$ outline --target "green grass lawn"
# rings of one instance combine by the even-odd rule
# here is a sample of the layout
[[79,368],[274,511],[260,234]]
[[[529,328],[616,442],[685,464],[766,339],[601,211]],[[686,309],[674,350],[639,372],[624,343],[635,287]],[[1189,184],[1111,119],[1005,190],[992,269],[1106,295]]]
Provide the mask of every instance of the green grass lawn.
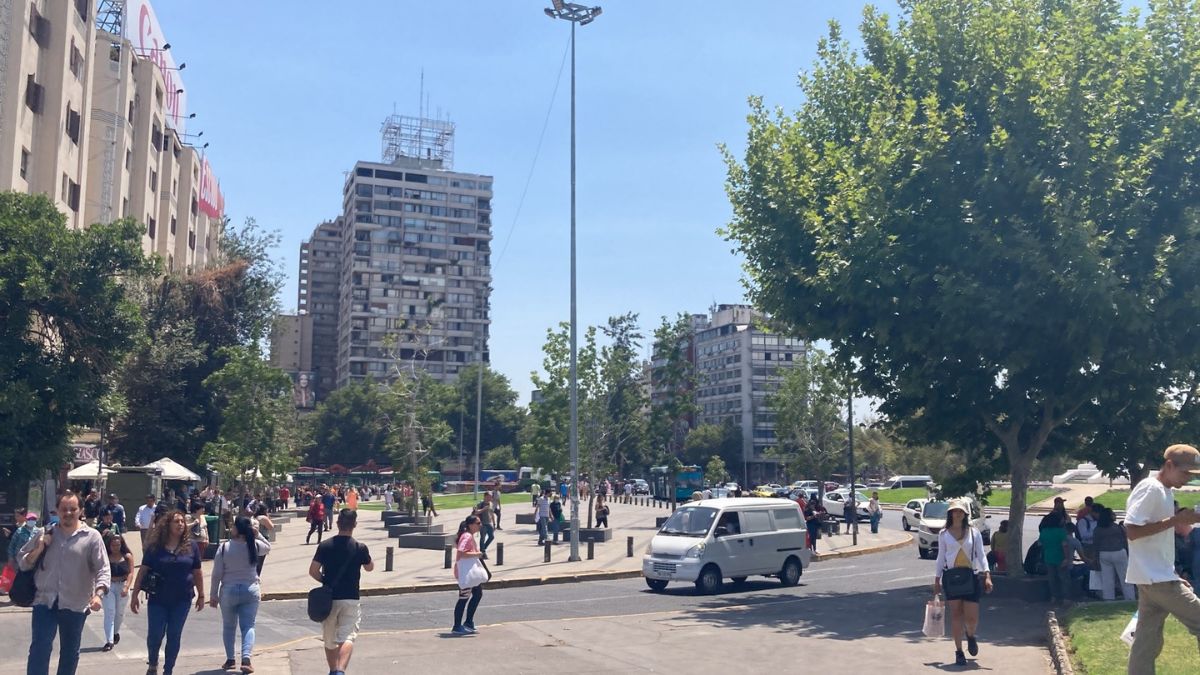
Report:
[[[896,489],[879,489],[881,503],[898,504],[903,504],[912,499],[927,498],[926,488],[900,488]],[[988,500],[988,505],[996,507],[1008,507],[1011,502],[1011,490],[994,490]],[[1037,489],[1027,491],[1027,504],[1032,504],[1051,497],[1058,491],[1054,490]]]
[[[1089,675],[1122,675],[1126,672],[1129,649],[1119,638],[1136,606],[1131,602],[1104,602],[1076,605],[1066,616],[1065,625],[1076,664]],[[1190,675],[1200,672],[1200,657],[1197,653],[1195,638],[1174,618],[1168,618],[1165,628],[1165,645],[1157,663],[1157,674],[1162,675]]]
[[[1130,491],[1128,490],[1110,490],[1095,498],[1097,502],[1115,510],[1124,510]],[[1177,492],[1175,497],[1181,507],[1193,508],[1200,503],[1200,492]]]
[[[434,496],[435,507],[439,509],[447,509],[464,508],[472,506],[477,502],[471,493],[439,495]],[[501,504],[530,504],[530,498],[528,493],[502,493],[501,498]],[[375,511],[383,511],[384,503],[381,499],[371,501],[360,501],[358,510]]]

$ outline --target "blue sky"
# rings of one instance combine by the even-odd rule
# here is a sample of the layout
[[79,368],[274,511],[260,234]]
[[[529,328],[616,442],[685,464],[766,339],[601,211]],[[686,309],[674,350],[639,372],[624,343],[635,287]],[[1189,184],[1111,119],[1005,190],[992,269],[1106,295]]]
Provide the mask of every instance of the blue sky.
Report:
[[[569,25],[541,13],[550,1],[422,2],[365,0],[276,2],[158,0],[153,4],[177,62],[185,62],[192,134],[202,130],[233,221],[251,217],[283,236],[279,256],[290,275],[281,299],[284,309],[295,308],[297,247],[317,222],[340,214],[342,176],[356,161],[380,159],[380,123],[390,112],[417,115],[422,70],[430,115],[447,116],[457,124],[455,168],[495,176],[492,363],[528,401],[530,371],[540,367],[545,330],[568,317],[569,129],[569,72],[565,68],[552,110],[549,106],[568,42]],[[801,102],[796,73],[810,65],[831,18],[854,30],[865,4],[856,0],[675,3],[627,0],[604,3],[604,14],[577,34],[579,320],[582,325],[603,323],[609,315],[637,311],[648,336],[663,315],[706,310],[712,303],[743,301],[739,261],[715,231],[730,219],[719,142],[740,156],[746,131],[747,96],[762,95],[768,104],[793,109]],[[549,110],[549,125],[532,175],[535,149]],[[530,184],[518,218],[516,212],[528,178]],[[874,4],[895,12],[888,0]]]

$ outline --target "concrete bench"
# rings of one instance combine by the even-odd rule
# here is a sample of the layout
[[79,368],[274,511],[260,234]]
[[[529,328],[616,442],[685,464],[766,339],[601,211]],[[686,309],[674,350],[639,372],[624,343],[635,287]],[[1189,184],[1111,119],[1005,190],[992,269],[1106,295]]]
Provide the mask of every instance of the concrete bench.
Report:
[[518,513],[515,517],[515,523],[518,525],[536,525],[536,516],[532,513]]
[[[584,543],[589,542],[603,543],[611,540],[613,535],[611,529],[607,528],[580,528],[580,542]],[[568,528],[563,530],[562,534],[564,541],[571,541],[571,530]]]
[[400,525],[391,525],[387,527],[389,537],[398,537],[411,534],[439,534],[443,533],[443,525],[438,525],[398,524]]
[[409,534],[397,537],[397,546],[400,548],[412,548],[436,550],[442,551],[445,546],[453,546],[455,537],[453,534],[448,534],[436,533],[434,534]]

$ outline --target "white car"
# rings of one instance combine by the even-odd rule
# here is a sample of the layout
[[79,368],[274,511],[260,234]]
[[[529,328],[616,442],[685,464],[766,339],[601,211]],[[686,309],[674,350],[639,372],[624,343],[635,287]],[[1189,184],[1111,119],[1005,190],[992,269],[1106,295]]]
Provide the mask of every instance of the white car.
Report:
[[920,523],[923,506],[930,500],[921,498],[908,501],[902,509],[902,526],[904,531],[910,531]]
[[[844,508],[845,501],[849,498],[849,491],[844,489],[840,489],[834,491],[826,492],[824,497],[823,504],[828,513],[832,516],[839,519],[843,518]],[[860,521],[869,520],[869,508],[868,510],[869,499],[861,492],[856,491],[855,495],[856,505],[856,510]]]
[[820,482],[815,480],[805,480],[801,481],[795,481],[790,486],[792,490],[819,490],[820,486]]
[[[917,530],[918,553],[920,558],[936,558],[938,550],[938,533],[945,526],[949,502],[940,500],[927,501],[922,507],[921,516]],[[970,510],[970,525],[979,530],[982,536],[982,541],[987,546],[990,542],[990,525],[987,521],[990,517],[983,514],[982,510],[978,502],[973,497],[963,497],[962,500],[968,503]]]

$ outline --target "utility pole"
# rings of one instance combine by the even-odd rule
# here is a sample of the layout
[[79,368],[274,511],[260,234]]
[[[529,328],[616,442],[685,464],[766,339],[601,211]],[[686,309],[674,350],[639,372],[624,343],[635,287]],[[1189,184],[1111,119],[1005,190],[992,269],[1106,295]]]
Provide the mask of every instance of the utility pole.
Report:
[[849,472],[849,497],[851,505],[851,511],[854,515],[854,522],[852,534],[852,545],[858,545],[858,524],[855,479],[855,469],[853,435],[854,424],[853,419],[853,390],[851,378],[847,376],[848,430]]

